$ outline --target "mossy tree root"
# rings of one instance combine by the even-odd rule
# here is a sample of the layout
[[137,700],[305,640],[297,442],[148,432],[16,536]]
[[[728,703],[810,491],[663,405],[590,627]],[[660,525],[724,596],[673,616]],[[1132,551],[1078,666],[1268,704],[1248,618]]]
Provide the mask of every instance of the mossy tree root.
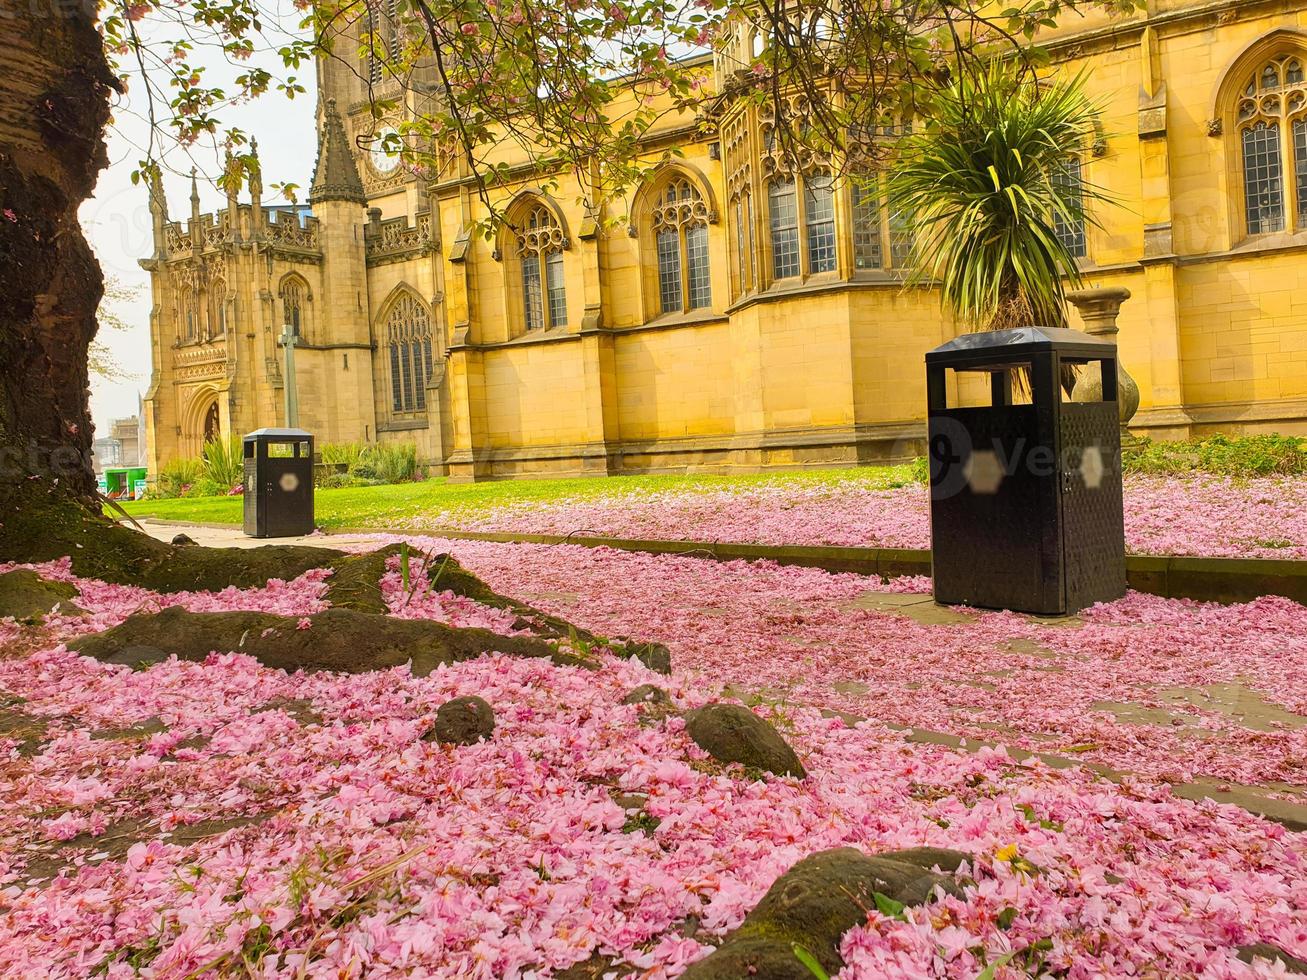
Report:
[[[190,544],[172,545],[121,525],[91,510],[86,504],[38,480],[19,485],[0,484],[0,561],[39,562],[69,557],[74,574],[116,584],[137,585],[164,594],[186,591],[219,591],[231,587],[243,589],[263,587],[271,578],[291,580],[313,569],[332,568],[325,597],[335,610],[376,616],[388,612],[379,584],[389,560],[407,550],[397,543],[370,553],[354,555],[328,548],[276,545],[253,548],[209,548]],[[570,640],[574,655],[563,660],[592,664],[591,647],[605,646],[618,656],[633,657],[664,673],[670,672],[670,655],[662,644],[607,641],[558,617],[497,593],[448,555],[432,555],[427,563],[432,586],[517,615],[520,628],[545,641]],[[409,641],[370,637],[367,630],[402,631],[398,620],[388,619],[356,634],[362,651],[405,645]],[[223,647],[216,637],[203,653]],[[354,653],[365,660],[375,655]],[[139,641],[136,646],[157,646]]]
[[273,578],[292,579],[309,570],[329,566],[344,556],[342,552],[326,548],[276,545],[257,548],[208,548],[191,545],[172,546],[91,511],[87,506],[41,481],[31,481],[31,487],[0,486],[0,561],[43,562],[69,556],[75,575],[114,583],[140,586],[162,593],[185,591],[219,591],[229,587],[257,589]]
[[405,620],[333,607],[308,618],[308,628],[301,628],[298,618],[259,612],[194,613],[177,606],[159,612],[134,614],[117,627],[69,642],[70,650],[105,662],[141,667],[172,657],[200,663],[212,653],[241,652],[274,669],[356,673],[386,669],[410,663],[415,676],[425,676],[440,665],[458,663],[490,653],[550,660],[558,665],[596,667],[598,661],[558,651],[546,641],[530,637],[506,636],[481,629],[452,627],[426,620]]

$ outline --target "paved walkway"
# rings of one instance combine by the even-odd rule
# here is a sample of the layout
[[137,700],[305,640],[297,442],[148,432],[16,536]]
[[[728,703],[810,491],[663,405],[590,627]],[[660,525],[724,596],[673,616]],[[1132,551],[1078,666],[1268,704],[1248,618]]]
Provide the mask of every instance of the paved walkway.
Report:
[[365,546],[376,538],[376,533],[318,534],[271,538],[256,538],[245,535],[239,528],[230,526],[196,525],[145,518],[139,521],[140,526],[147,534],[164,541],[169,541],[178,534],[186,534],[197,544],[208,547],[228,547],[253,548],[268,545],[304,545],[320,547],[347,549],[354,546]]

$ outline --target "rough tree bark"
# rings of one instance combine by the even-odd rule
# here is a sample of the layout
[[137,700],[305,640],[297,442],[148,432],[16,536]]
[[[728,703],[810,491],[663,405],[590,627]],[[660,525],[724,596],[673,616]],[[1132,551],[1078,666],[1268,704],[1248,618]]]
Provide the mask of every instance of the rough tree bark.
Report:
[[204,549],[176,549],[102,518],[91,463],[92,424],[89,413],[88,348],[96,332],[96,311],[103,293],[102,271],[82,233],[77,214],[107,162],[104,136],[116,83],[106,59],[93,0],[0,0],[0,259],[0,560],[38,561],[71,555],[78,573],[113,581],[149,583],[162,591],[258,584],[273,576],[292,577],[307,568],[328,564],[333,556],[318,549],[272,549],[244,556]]
[[107,163],[103,137],[114,83],[95,23],[95,5],[87,0],[5,0],[0,7],[0,46],[6,64],[0,75],[0,298],[0,493],[21,493],[38,480],[95,510],[94,479],[90,464],[92,429],[88,407],[87,351],[96,330],[96,311],[103,289],[101,270],[81,232],[77,210],[93,190],[98,173]]

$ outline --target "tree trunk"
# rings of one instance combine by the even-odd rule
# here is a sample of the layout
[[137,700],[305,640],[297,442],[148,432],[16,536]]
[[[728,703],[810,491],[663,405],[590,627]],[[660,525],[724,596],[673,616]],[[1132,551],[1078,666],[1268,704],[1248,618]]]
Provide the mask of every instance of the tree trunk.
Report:
[[13,501],[37,489],[66,495],[96,509],[91,458],[92,423],[89,416],[87,352],[96,330],[96,311],[104,286],[101,272],[78,223],[78,208],[93,190],[98,172],[108,163],[103,140],[114,82],[95,23],[95,5],[85,0],[13,0],[0,8],[0,50],[4,51],[5,69],[0,75],[0,496]]

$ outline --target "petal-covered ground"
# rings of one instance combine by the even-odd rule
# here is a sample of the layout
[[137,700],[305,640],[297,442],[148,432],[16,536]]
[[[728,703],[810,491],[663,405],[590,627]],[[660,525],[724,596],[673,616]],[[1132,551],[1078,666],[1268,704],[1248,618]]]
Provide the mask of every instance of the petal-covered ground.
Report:
[[[321,574],[259,589],[175,597],[78,580],[61,564],[39,569],[77,584],[87,617],[58,617],[45,628],[0,625],[0,976],[26,977],[391,976],[546,978],[577,962],[608,963],[623,976],[673,977],[737,924],[781,872],[812,851],[849,844],[871,853],[925,843],[972,853],[974,886],[898,918],[875,913],[845,938],[847,977],[977,977],[988,963],[1007,962],[993,976],[1281,977],[1268,962],[1240,963],[1236,948],[1261,941],[1307,956],[1307,838],[1232,807],[1178,800],[1154,779],[1179,766],[1245,780],[1303,782],[1304,750],[1289,715],[1307,709],[1307,660],[1298,605],[1268,600],[1242,607],[1201,607],[1134,596],[1057,627],[996,613],[968,621],[912,613],[911,580],[888,589],[859,576],[611,552],[455,542],[456,557],[497,587],[601,632],[665,641],[674,653],[671,679],[611,658],[597,671],[491,656],[414,678],[403,668],[363,675],[287,674],[220,650],[204,664],[169,661],[136,671],[69,654],[62,642],[174,600],[198,610],[253,608],[308,618],[324,604]],[[778,726],[803,757],[809,778],[752,777],[711,761],[685,734],[683,721],[619,703],[639,683],[663,684],[681,708],[705,703],[729,685]],[[1181,726],[1121,723],[1089,699],[1136,701],[1145,691],[1243,683],[1281,708],[1260,734],[1214,708],[1189,706]],[[1047,745],[1142,773],[1119,784],[989,750],[969,753],[910,742],[887,722],[963,732],[965,718],[1005,725],[1002,741],[1053,732]],[[426,587],[416,570],[411,601],[396,570],[383,583],[393,612],[510,632],[505,614]],[[473,693],[493,704],[498,724],[490,740],[458,749],[421,739],[441,702]],[[870,721],[822,715],[817,706],[832,706]]]
[[430,548],[447,549],[499,591],[521,597],[603,635],[656,636],[671,649],[674,663],[707,687],[826,707],[881,721],[1084,759],[1152,778],[1183,782],[1200,776],[1230,783],[1307,785],[1307,609],[1286,599],[1268,597],[1243,605],[1202,604],[1135,593],[1072,619],[1048,623],[1014,613],[942,611],[927,599],[927,579],[896,579],[886,585],[869,577],[755,562],[719,562],[573,546],[507,545],[467,541],[428,541]]
[[[429,514],[412,523],[415,529],[452,529],[565,535],[575,533],[643,539],[743,542],[779,545],[823,545],[926,549],[929,545],[928,491],[916,483],[892,489],[867,488],[852,470],[849,482],[806,485],[780,480],[732,488],[614,494],[596,499],[506,504],[489,513],[450,511]],[[1184,479],[1131,475],[1125,481],[1125,521],[1127,548],[1133,553],[1307,559],[1307,476],[1240,480],[1203,474]]]

